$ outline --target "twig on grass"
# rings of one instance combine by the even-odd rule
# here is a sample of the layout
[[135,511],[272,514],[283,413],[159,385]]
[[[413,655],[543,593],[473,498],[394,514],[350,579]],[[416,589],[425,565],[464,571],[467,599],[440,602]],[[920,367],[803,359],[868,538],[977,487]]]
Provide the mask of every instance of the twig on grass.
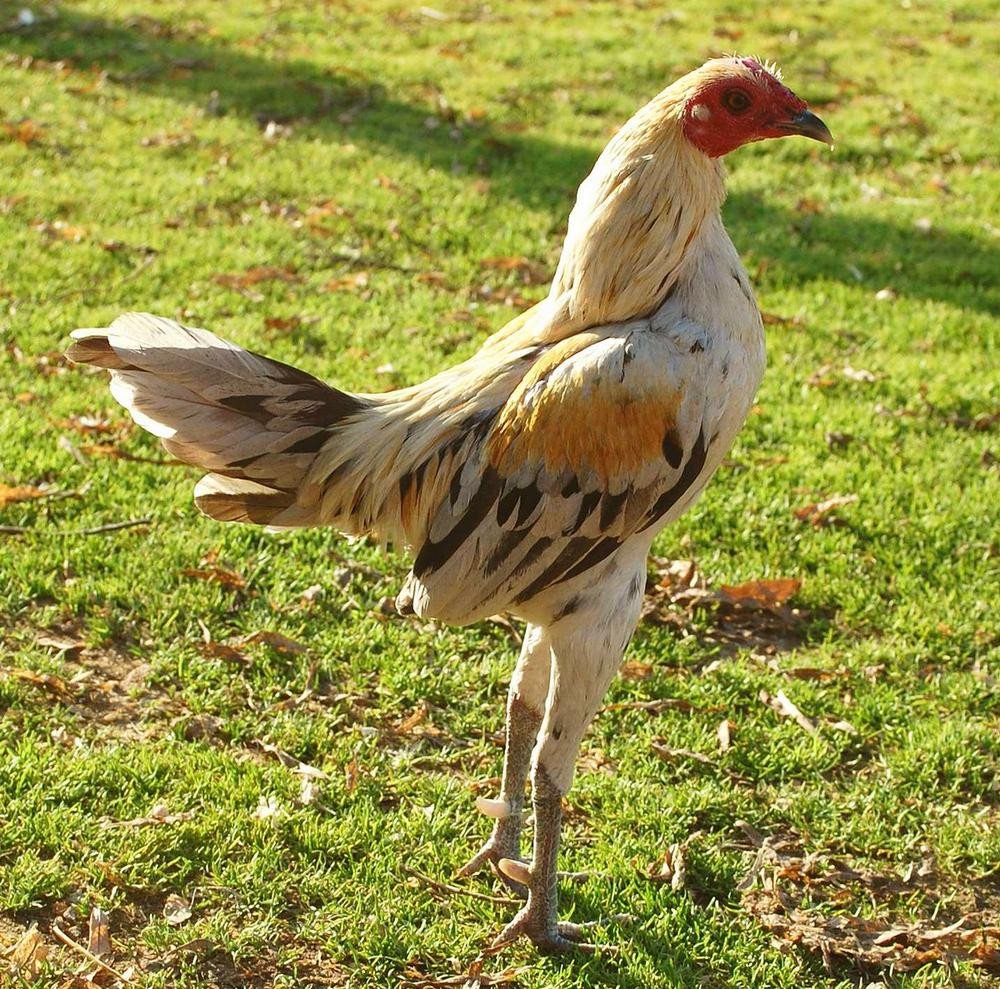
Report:
[[30,533],[41,535],[70,536],[85,536],[102,534],[140,526],[153,524],[154,520],[150,517],[136,519],[104,524],[99,526],[77,530],[41,529],[27,526],[7,525],[0,525],[0,534],[13,535],[20,535]]
[[410,867],[404,867],[403,872],[440,893],[463,895],[489,902],[505,905],[515,905],[520,902],[514,898],[485,894],[455,885],[438,881]]
[[87,959],[123,982],[129,984],[133,982],[131,977],[116,970],[87,949],[73,940],[59,927],[57,923],[53,923],[51,929],[53,934],[66,945]]
[[122,530],[128,528],[152,524],[153,520],[151,517],[142,518],[106,524],[90,528],[75,531],[67,534],[82,535],[93,535]]

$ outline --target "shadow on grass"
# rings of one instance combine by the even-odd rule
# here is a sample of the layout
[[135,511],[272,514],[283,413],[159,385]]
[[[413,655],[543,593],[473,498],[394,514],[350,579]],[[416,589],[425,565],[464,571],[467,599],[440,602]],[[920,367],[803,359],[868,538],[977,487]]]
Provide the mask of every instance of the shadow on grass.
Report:
[[[66,59],[82,68],[95,64],[108,70],[112,79],[127,86],[205,108],[217,102],[219,113],[237,114],[260,122],[294,120],[325,140],[357,142],[411,156],[429,167],[490,174],[493,193],[551,211],[562,221],[575,189],[595,160],[595,148],[569,145],[538,135],[500,133],[486,124],[471,127],[427,129],[425,121],[437,108],[392,98],[377,83],[342,66],[327,68],[306,60],[270,58],[143,16],[117,22],[61,8],[54,17],[0,34],[0,44],[17,55],[53,60]],[[861,215],[803,214],[775,206],[752,195],[737,194],[726,207],[727,221],[739,249],[776,263],[780,275],[799,285],[821,278],[853,283],[858,269],[872,289],[890,285],[900,294],[991,312],[1000,309],[994,284],[1000,252],[987,238],[945,230],[917,233],[906,219],[896,223]]]

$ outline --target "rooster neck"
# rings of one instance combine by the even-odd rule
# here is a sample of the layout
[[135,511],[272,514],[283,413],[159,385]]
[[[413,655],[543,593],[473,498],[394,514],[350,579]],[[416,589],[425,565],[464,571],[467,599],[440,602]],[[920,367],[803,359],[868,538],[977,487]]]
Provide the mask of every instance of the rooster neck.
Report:
[[714,226],[724,195],[722,165],[695,149],[682,135],[679,106],[668,90],[637,113],[609,144],[580,188],[569,222],[567,236],[548,300],[554,335],[561,336],[578,328],[624,321],[653,312],[673,292],[685,268],[701,248],[704,232]]

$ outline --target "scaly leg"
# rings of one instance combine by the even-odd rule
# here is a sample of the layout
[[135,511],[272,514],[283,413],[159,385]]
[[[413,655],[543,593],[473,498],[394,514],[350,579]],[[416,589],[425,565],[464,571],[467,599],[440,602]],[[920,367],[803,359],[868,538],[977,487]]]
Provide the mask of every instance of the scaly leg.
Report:
[[607,595],[608,610],[602,615],[581,615],[572,623],[567,621],[548,627],[552,648],[551,678],[544,719],[533,755],[532,777],[534,818],[534,844],[531,865],[504,859],[497,864],[501,874],[528,887],[528,902],[493,942],[496,947],[525,934],[542,952],[556,952],[574,948],[593,952],[595,945],[584,943],[585,926],[561,922],[557,918],[557,858],[561,826],[561,800],[570,788],[579,747],[584,734],[600,706],[606,690],[617,669],[638,615],[640,597],[630,589],[643,586],[634,580],[624,596]]
[[[458,876],[469,876],[488,863],[495,869],[501,859],[520,860],[520,833],[522,828],[525,790],[532,754],[543,718],[543,711],[550,678],[550,645],[543,629],[530,624],[526,630],[521,653],[509,689],[507,705],[505,751],[499,799],[477,799],[477,808],[495,820],[491,836],[476,855],[458,871]],[[501,879],[514,891],[523,896],[526,892],[525,886],[503,873],[497,872]]]

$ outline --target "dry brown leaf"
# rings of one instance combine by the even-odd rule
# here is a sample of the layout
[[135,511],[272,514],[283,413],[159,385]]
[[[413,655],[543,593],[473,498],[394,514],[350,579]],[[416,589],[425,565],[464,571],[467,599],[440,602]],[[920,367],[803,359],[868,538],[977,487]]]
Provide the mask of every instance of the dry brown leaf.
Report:
[[350,793],[356,788],[359,774],[359,766],[356,759],[352,759],[345,767],[345,790]]
[[853,494],[849,495],[836,495],[817,503],[812,503],[795,510],[794,515],[798,520],[808,522],[816,527],[827,525],[839,524],[840,521],[836,514],[836,509],[858,501],[858,495]]
[[253,740],[251,744],[272,755],[285,767],[300,775],[314,779],[328,779],[328,775],[323,771],[301,761],[289,753],[272,744],[258,740]]
[[771,313],[765,312],[761,312],[762,321],[765,326],[774,325],[784,326],[787,325],[801,326],[805,323],[801,316],[790,317],[786,317]]
[[50,221],[39,220],[30,224],[33,230],[52,240],[62,240],[73,243],[81,243],[87,236],[87,230],[82,227],[72,225],[62,220]]
[[246,664],[248,660],[244,654],[234,647],[221,642],[211,641],[201,643],[199,648],[203,655],[213,658]]
[[728,719],[723,719],[717,727],[716,733],[719,745],[719,749],[720,753],[726,753],[731,748],[731,731],[734,726]]
[[289,283],[299,282],[301,280],[294,269],[271,266],[254,266],[241,273],[221,274],[214,277],[216,283],[225,287],[236,288],[246,288],[267,281],[281,281]]
[[244,578],[235,572],[216,566],[211,566],[206,568],[185,568],[180,571],[182,575],[190,578],[217,583],[233,589],[242,589],[246,587],[246,582]]
[[27,146],[40,142],[44,135],[44,129],[33,120],[25,118],[17,122],[4,121],[2,125],[4,132],[9,139]]
[[67,681],[55,674],[41,673],[21,668],[7,667],[0,667],[0,671],[12,678],[44,690],[63,701],[68,701],[74,699],[76,695]]
[[163,915],[168,924],[175,926],[183,924],[190,919],[192,915],[192,911],[188,902],[183,898],[175,894],[170,894],[166,900],[163,909]]
[[786,675],[796,679],[810,680],[822,682],[827,682],[835,679],[847,677],[849,675],[847,670],[843,668],[839,668],[835,670],[811,667],[795,667],[783,671]]
[[10,951],[8,958],[13,974],[32,980],[36,979],[49,953],[49,950],[35,924],[32,924],[19,939]]
[[395,731],[400,734],[406,734],[412,731],[416,727],[426,720],[430,712],[430,707],[426,701],[422,701],[411,714],[405,718],[396,726]]
[[691,750],[680,748],[672,748],[654,741],[651,745],[654,752],[666,761],[673,762],[680,760],[690,760],[706,766],[716,766],[716,761],[704,754]]
[[648,679],[652,674],[654,670],[653,664],[636,660],[630,660],[623,663],[620,668],[620,674],[623,679],[631,681],[639,681]]
[[807,377],[806,383],[812,387],[825,388],[831,387],[836,384],[836,380],[831,373],[832,369],[830,365],[823,365]]
[[798,909],[787,894],[777,889],[744,891],[743,905],[778,941],[794,944],[819,953],[827,963],[834,956],[866,969],[881,968],[891,971],[912,971],[929,964],[950,966],[963,961],[989,969],[1000,970],[1000,928],[994,926],[968,927],[968,918],[963,918],[944,928],[931,929],[922,922],[899,926],[861,916],[840,914],[829,916],[814,909]]
[[773,697],[765,690],[760,690],[759,699],[774,710],[780,715],[795,720],[803,729],[811,734],[816,734],[817,730],[814,723],[802,713],[796,705],[780,690]]
[[94,906],[89,917],[88,940],[87,949],[99,959],[110,958],[112,951],[109,929],[108,915],[100,906]]
[[664,852],[662,857],[658,862],[654,862],[647,871],[646,876],[651,882],[669,884],[673,890],[678,891],[684,888],[686,876],[685,843],[672,843]]
[[308,647],[302,643],[276,632],[267,630],[259,630],[235,639],[236,645],[245,645],[257,643],[263,643],[269,646],[277,652],[294,655],[308,653]]
[[544,265],[523,256],[512,256],[508,257],[496,257],[484,259],[481,263],[482,267],[493,270],[516,273],[523,285],[541,285],[548,284],[551,280],[551,274]]
[[749,581],[735,586],[721,585],[718,592],[731,603],[745,604],[749,603],[767,608],[773,608],[786,602],[798,592],[801,587],[801,581],[793,578],[780,578]]
[[45,633],[35,637],[35,644],[49,648],[61,653],[72,654],[80,652],[86,647],[86,643],[77,639],[62,635]]
[[323,287],[327,291],[360,291],[369,287],[371,277],[369,271],[360,271],[349,275],[329,280]]
[[266,329],[281,332],[288,332],[299,328],[302,324],[302,318],[296,315],[286,317],[273,317],[265,318],[264,323]]
[[0,484],[0,508],[12,503],[46,497],[50,493],[46,489],[29,485],[12,487],[4,484]]
[[131,427],[123,420],[110,420],[95,416],[86,416],[72,415],[65,419],[57,420],[55,424],[60,428],[69,429],[84,435],[107,434],[124,433]]
[[195,816],[193,811],[171,812],[166,804],[157,804],[150,811],[148,815],[130,820],[118,821],[103,817],[100,822],[102,828],[108,829],[115,828],[130,828],[154,825],[169,825],[189,821]]
[[686,712],[699,711],[713,711],[722,710],[720,706],[704,707],[699,707],[682,698],[657,698],[659,699],[639,700],[613,703],[606,706],[605,710],[611,711],[620,710],[632,710],[643,711],[653,714],[658,714],[668,710],[678,710]]
[[850,366],[845,366],[842,370],[843,376],[849,380],[862,383],[873,383],[885,376],[877,374],[865,369],[856,369]]

